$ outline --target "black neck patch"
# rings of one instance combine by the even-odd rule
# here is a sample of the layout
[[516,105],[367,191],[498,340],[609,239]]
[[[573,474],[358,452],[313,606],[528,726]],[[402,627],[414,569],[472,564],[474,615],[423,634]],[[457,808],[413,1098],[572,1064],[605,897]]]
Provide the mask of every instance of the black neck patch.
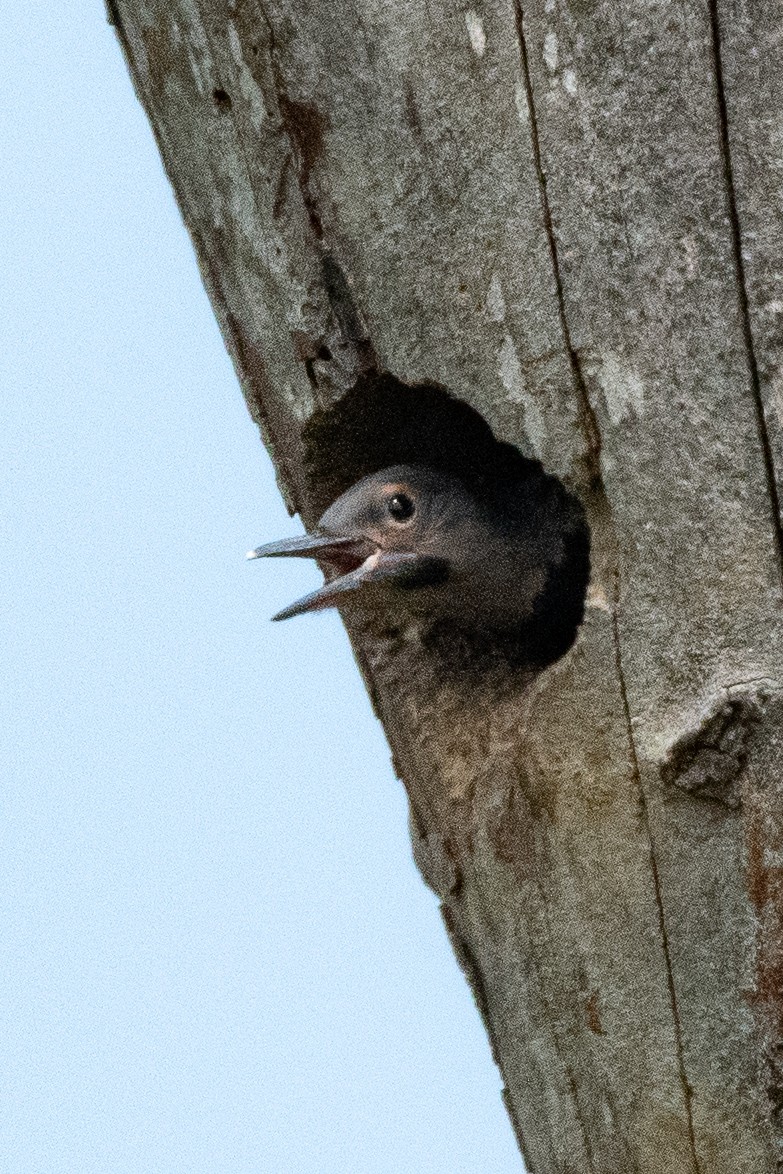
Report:
[[449,568],[446,560],[434,557],[426,557],[417,560],[415,564],[402,570],[399,576],[395,576],[395,586],[405,590],[414,590],[429,587],[439,586],[447,582],[449,575]]

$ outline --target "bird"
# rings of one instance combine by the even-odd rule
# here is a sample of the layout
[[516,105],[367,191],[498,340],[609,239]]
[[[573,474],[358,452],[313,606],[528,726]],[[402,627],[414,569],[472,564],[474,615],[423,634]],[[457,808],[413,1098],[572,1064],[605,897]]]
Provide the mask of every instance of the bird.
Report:
[[310,533],[266,544],[248,552],[247,558],[314,557],[325,567],[325,584],[272,616],[277,621],[335,606],[347,611],[358,608],[364,616],[413,620],[419,632],[439,635],[441,647],[453,642],[455,633],[475,644],[493,645],[511,661],[548,664],[571,645],[583,616],[589,568],[589,535],[581,505],[556,477],[546,474],[536,462],[525,462],[527,474],[514,484],[475,483],[436,466],[394,464],[361,478],[333,502]]

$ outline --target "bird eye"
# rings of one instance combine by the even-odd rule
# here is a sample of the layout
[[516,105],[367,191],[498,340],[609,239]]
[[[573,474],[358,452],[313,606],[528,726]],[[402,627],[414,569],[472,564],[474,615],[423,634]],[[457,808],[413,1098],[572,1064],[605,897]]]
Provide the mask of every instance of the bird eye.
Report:
[[398,522],[402,522],[411,518],[415,512],[415,505],[412,499],[407,495],[403,493],[398,493],[387,500],[387,507],[389,512],[393,519]]

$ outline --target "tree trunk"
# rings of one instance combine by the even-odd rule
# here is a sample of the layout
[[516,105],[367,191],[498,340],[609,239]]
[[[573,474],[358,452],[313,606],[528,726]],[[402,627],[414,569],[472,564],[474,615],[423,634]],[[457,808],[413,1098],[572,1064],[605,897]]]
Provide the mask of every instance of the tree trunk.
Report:
[[538,459],[583,500],[592,533],[592,574],[586,616],[574,647],[531,684],[512,675],[490,686],[438,679],[420,648],[389,649],[354,629],[353,642],[410,798],[415,859],[439,896],[456,953],[470,981],[505,1082],[507,1104],[531,1172],[759,1174],[783,1170],[783,919],[781,537],[777,478],[783,468],[783,199],[783,16],[762,1],[489,0],[472,8],[421,1],[341,0],[305,5],[272,0],[110,0],[110,13],[155,134],[249,404],[273,455],[287,502],[310,525],[333,496],[386,450],[386,422],[376,437],[371,420],[381,384],[402,433],[419,384],[437,384],[478,411],[499,439]]

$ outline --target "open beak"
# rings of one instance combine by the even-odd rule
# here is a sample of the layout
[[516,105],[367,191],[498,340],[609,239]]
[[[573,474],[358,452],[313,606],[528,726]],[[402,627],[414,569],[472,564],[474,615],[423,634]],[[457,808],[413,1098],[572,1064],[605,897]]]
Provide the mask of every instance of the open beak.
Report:
[[346,596],[368,585],[400,577],[420,558],[413,552],[392,552],[376,547],[365,538],[324,534],[313,534],[266,544],[248,553],[247,559],[267,557],[316,557],[325,559],[343,573],[273,616],[274,621],[284,620],[300,614],[337,605]]

